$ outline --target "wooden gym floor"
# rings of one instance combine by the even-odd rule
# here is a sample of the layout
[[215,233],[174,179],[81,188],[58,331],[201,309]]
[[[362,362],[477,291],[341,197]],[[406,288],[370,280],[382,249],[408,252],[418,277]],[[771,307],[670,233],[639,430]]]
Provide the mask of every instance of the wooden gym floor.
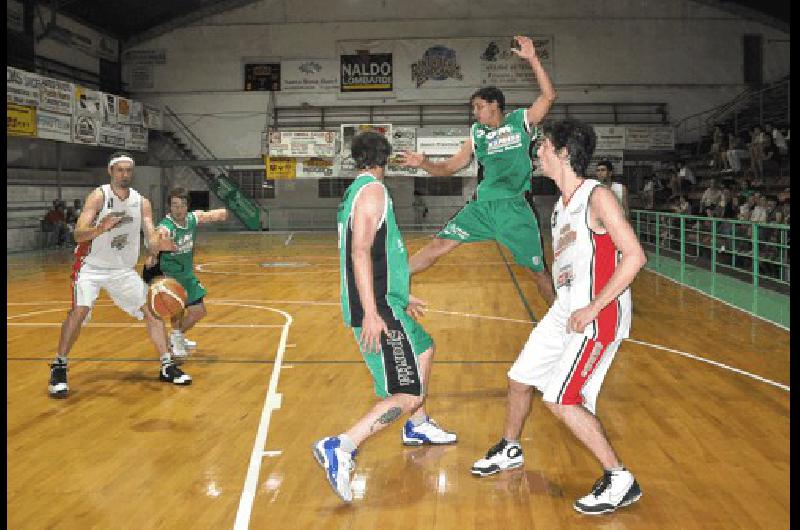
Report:
[[[464,245],[413,280],[413,292],[430,303],[422,323],[437,343],[427,408],[433,417],[460,436],[458,445],[438,448],[403,448],[396,422],[361,447],[354,478],[355,502],[345,507],[331,490],[309,450],[313,440],[343,431],[376,400],[350,330],[342,326],[338,300],[338,268],[335,234],[201,234],[197,250],[198,276],[208,290],[208,317],[188,334],[200,344],[184,368],[195,380],[189,388],[159,383],[157,357],[142,325],[125,315],[103,294],[70,357],[70,397],[54,401],[47,396],[48,367],[70,299],[69,269],[73,258],[67,251],[8,256],[7,297],[7,523],[10,528],[219,529],[229,528],[352,529],[615,528],[789,528],[789,332],[643,270],[634,283],[633,337],[623,344],[599,397],[598,414],[624,463],[634,472],[645,494],[637,504],[612,515],[593,518],[574,513],[571,502],[587,493],[602,471],[592,457],[542,405],[538,394],[522,437],[525,467],[481,480],[470,475],[469,466],[500,438],[504,416],[506,373],[544,307],[526,271],[505,261],[510,255],[494,243]],[[426,243],[426,234],[406,235],[411,253]]]

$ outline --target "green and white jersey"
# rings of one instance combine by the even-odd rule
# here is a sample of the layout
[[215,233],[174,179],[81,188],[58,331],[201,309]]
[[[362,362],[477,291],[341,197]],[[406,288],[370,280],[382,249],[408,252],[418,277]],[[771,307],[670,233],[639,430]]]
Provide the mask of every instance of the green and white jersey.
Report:
[[531,188],[532,163],[529,152],[531,140],[539,135],[539,129],[535,127],[531,130],[527,118],[527,109],[523,108],[506,114],[500,126],[494,129],[476,122],[472,125],[471,132],[475,157],[483,167],[483,178],[476,189],[477,201],[504,199],[522,195]]
[[196,217],[193,212],[188,212],[184,225],[178,224],[169,214],[159,222],[159,226],[164,226],[169,230],[170,238],[175,242],[177,249],[172,252],[161,252],[159,255],[159,264],[162,272],[172,276],[189,274],[193,274],[193,249],[198,225]]
[[384,184],[369,174],[360,174],[345,192],[337,211],[338,242],[340,258],[340,290],[342,311],[345,324],[350,327],[361,327],[364,315],[364,311],[356,285],[352,256],[352,213],[353,207],[360,193],[366,186],[374,183],[381,186],[385,195],[384,213],[379,223],[371,251],[374,296],[379,314],[385,318],[395,318],[393,308],[402,311],[408,305],[410,276],[407,250],[397,224],[392,200]]

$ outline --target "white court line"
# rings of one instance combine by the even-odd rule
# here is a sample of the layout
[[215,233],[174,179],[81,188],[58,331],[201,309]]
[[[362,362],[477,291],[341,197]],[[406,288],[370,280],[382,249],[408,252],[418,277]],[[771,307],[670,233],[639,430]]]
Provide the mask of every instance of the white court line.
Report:
[[294,234],[294,232],[290,233],[284,243],[285,246],[288,246],[290,243]]
[[243,304],[219,302],[215,304],[237,306],[268,310],[282,314],[285,320],[274,362],[264,403],[258,429],[254,443],[234,525],[234,530],[247,530],[249,523],[258,482],[258,478],[264,453],[272,411],[280,407],[281,398],[276,390],[288,336],[288,331],[293,321],[292,316],[286,312],[273,308]]
[[[723,368],[728,370],[783,389],[789,392],[789,387],[782,384],[725,364],[702,357],[663,346],[629,338],[624,340],[634,343],[679,354],[683,356]],[[230,302],[226,305],[232,305],[236,302],[248,302],[278,304],[293,304],[327,306],[338,306],[338,302],[303,301],[291,300],[263,300],[241,299],[224,299],[219,301],[213,300],[206,300],[210,303],[219,303]],[[506,321],[527,324],[534,324],[530,321],[517,319],[448,311],[427,310],[433,312],[475,318]],[[72,303],[70,302],[44,301],[46,302],[8,302],[7,305],[38,305]]]
[[789,392],[791,387],[751,373],[725,364],[688,353],[666,347],[632,339],[625,339],[626,341],[670,352],[692,359],[720,367],[777,387]]
[[770,324],[772,324],[786,331],[790,331],[790,328],[782,325],[773,321],[744,309],[722,299],[707,293],[697,288],[680,282],[660,272],[649,269],[643,269],[643,270],[662,277],[682,287],[690,289],[715,300],[737,310],[741,311]]

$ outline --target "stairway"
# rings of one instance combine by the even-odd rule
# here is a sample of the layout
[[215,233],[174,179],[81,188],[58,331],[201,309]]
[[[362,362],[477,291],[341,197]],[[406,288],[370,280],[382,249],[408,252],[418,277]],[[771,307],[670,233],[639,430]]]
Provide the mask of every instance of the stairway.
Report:
[[[224,167],[190,166],[195,173],[202,178],[208,187],[228,208],[247,230],[256,231],[261,231],[260,207],[253,199],[245,195],[241,189],[228,178]],[[182,159],[189,160],[217,160],[214,155],[180,119],[169,107],[165,107],[166,124],[170,127],[162,131],[152,131],[179,154]]]

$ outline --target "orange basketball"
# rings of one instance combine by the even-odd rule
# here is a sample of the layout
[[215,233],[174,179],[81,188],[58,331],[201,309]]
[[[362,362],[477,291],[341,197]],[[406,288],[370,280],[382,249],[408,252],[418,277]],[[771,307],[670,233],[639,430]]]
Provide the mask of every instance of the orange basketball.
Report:
[[187,301],[187,294],[185,290],[178,281],[172,278],[164,277],[153,281],[149,289],[149,302],[151,310],[158,316],[163,319],[168,319],[178,314],[185,308]]

